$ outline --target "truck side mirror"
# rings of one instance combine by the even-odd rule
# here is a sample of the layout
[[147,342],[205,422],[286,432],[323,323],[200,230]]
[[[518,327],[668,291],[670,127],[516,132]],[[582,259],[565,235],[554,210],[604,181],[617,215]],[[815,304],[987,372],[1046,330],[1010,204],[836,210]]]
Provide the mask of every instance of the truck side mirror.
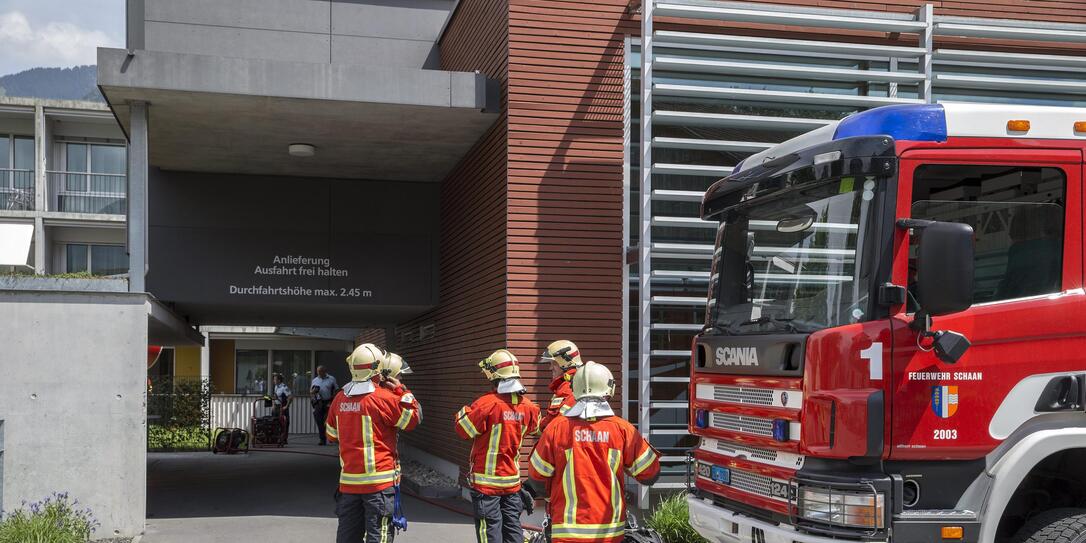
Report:
[[919,235],[916,263],[917,268],[916,287],[917,302],[923,312],[932,316],[947,315],[968,309],[973,304],[974,278],[974,235],[972,227],[966,224],[946,222],[931,222],[915,230]]

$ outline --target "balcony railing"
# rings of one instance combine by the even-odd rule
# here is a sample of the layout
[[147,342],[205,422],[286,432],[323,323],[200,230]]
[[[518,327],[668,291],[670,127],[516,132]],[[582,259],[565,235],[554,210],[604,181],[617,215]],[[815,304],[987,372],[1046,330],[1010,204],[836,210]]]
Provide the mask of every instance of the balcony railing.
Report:
[[35,170],[9,169],[0,169],[0,210],[11,210],[22,211],[35,209]]
[[64,212],[106,214],[127,214],[127,180],[125,175],[76,172],[48,172],[51,203],[50,209]]

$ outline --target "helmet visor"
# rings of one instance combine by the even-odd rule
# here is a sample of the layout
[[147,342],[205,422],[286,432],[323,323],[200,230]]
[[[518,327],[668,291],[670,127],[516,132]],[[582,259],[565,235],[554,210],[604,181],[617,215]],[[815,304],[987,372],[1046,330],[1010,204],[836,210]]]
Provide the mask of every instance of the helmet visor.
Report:
[[414,372],[413,371],[406,361],[403,361],[401,367],[400,373],[403,374],[411,374]]

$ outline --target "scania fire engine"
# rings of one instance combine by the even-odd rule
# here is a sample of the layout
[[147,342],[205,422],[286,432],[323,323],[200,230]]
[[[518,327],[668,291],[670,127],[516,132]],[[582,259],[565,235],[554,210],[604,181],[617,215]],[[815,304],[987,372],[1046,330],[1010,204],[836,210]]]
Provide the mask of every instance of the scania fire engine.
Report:
[[1004,105],[943,104],[891,106],[858,113],[749,157],[704,194],[701,218],[718,222],[705,323],[692,345],[689,431],[700,438],[691,462],[692,492],[688,498],[692,526],[712,542],[839,543],[843,541],[915,542],[1086,542],[1086,294],[1083,289],[1083,171],[1086,148],[1086,109]]

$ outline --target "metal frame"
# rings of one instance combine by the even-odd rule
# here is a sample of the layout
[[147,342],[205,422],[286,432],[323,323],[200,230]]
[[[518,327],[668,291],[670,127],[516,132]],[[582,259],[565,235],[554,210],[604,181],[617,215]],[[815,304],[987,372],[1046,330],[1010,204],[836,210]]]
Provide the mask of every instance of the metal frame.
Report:
[[[985,93],[1007,91],[1050,103],[1070,102],[1086,93],[1086,76],[1077,76],[1086,65],[1086,57],[973,51],[956,44],[954,49],[936,49],[935,36],[1086,44],[1086,25],[1010,20],[936,16],[930,3],[911,13],[893,13],[705,0],[646,0],[641,3],[641,75],[639,96],[631,96],[631,57],[638,40],[629,37],[626,42],[626,149],[636,121],[640,132],[639,216],[637,241],[639,274],[636,280],[627,273],[624,284],[638,289],[638,352],[626,357],[629,371],[636,356],[639,427],[642,436],[679,435],[679,430],[653,428],[651,409],[685,409],[688,402],[653,400],[649,384],[688,382],[684,377],[650,377],[654,361],[689,358],[689,351],[653,347],[652,332],[696,334],[702,324],[690,322],[651,322],[652,310],[656,305],[681,309],[704,306],[705,297],[653,293],[653,286],[708,283],[708,272],[688,268],[710,263],[714,247],[700,242],[653,241],[653,228],[690,229],[694,232],[715,228],[717,224],[671,211],[653,217],[652,202],[667,202],[672,208],[700,201],[703,192],[690,189],[691,179],[713,180],[728,175],[734,166],[671,160],[653,153],[656,148],[684,158],[707,152],[754,154],[775,144],[764,141],[738,141],[730,130],[781,133],[781,139],[824,126],[830,121],[801,117],[805,108],[847,112],[889,104],[938,102],[940,93],[952,93],[959,100],[986,102]],[[658,17],[764,24],[801,31],[813,27],[916,35],[917,47],[660,30],[653,26]],[[742,111],[684,111],[685,103],[696,102],[713,105],[740,103],[781,111],[782,115],[760,115]],[[655,269],[653,258],[683,262],[684,270]],[[691,136],[657,135],[657,125],[668,130],[685,129]],[[641,101],[640,119],[629,118],[630,105],[635,98]],[[640,487],[639,506],[648,506],[648,489]],[[624,222],[624,240],[629,239],[629,213]],[[667,99],[668,105],[654,110],[654,100]],[[624,308],[624,335],[629,328],[629,312]],[[623,162],[629,176],[629,149]],[[669,456],[664,460],[681,462],[683,457]],[[683,488],[681,483],[662,485],[668,488]],[[669,176],[654,185],[654,176]],[[634,205],[627,190],[626,205]]]

